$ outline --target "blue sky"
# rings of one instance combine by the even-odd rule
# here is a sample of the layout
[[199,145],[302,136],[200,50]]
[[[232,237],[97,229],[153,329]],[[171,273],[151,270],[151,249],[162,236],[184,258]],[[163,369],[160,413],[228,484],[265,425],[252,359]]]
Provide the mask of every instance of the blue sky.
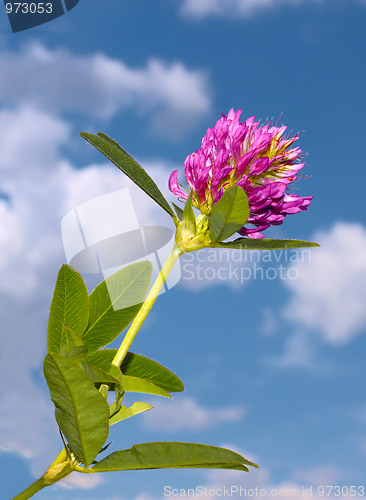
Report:
[[[297,182],[298,194],[315,196],[308,211],[288,218],[283,225],[265,232],[267,237],[313,239],[323,245],[309,253],[262,255],[257,263],[204,252],[199,261],[181,260],[182,277],[178,285],[160,297],[135,344],[134,351],[150,356],[176,372],[185,381],[186,391],[169,400],[146,397],[155,409],[125,422],[111,432],[114,449],[125,449],[138,442],[168,440],[201,442],[233,448],[258,462],[261,468],[248,474],[225,471],[156,471],[107,474],[86,479],[81,475],[38,494],[39,499],[161,500],[166,485],[186,490],[203,484],[217,491],[225,485],[240,485],[244,488],[294,488],[300,498],[303,486],[330,485],[364,485],[366,449],[366,401],[364,392],[366,333],[366,222],[364,213],[365,157],[365,34],[366,3],[361,0],[156,0],[81,0],[71,12],[46,25],[13,35],[3,6],[0,11],[0,320],[0,455],[2,496],[10,499],[46,469],[61,447],[42,373],[48,309],[58,269],[65,260],[60,229],[61,218],[79,204],[127,186],[140,210],[140,222],[170,225],[170,221],[77,135],[79,131],[103,131],[118,140],[151,174],[168,197],[167,178],[174,168],[182,169],[185,157],[198,148],[205,130],[232,107],[243,109],[243,117],[278,118],[294,132],[303,131],[299,142],[308,162]],[[253,277],[242,284],[235,274],[227,280],[218,279],[218,268],[230,266]],[[254,274],[255,264],[263,269],[264,279]],[[285,270],[285,279],[280,279],[280,264]]]

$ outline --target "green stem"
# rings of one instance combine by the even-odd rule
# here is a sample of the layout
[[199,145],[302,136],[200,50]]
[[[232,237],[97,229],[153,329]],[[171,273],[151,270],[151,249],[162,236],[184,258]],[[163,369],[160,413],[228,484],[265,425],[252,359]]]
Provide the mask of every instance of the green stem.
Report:
[[[128,351],[136,335],[139,330],[157,298],[169,274],[183,251],[175,246],[164,265],[139,311],[131,325],[112,363],[116,366],[120,366]],[[90,469],[78,467],[75,463],[71,463],[70,457],[68,457],[65,448],[59,455],[44,475],[25,490],[11,500],[25,500],[30,498],[39,491],[47,486],[53,484],[74,471],[86,473],[93,473]],[[103,384],[100,388],[100,391],[106,398],[108,394],[108,386]]]
[[131,325],[124,339],[113,360],[112,364],[119,367],[126,355],[136,335],[143,323],[158,296],[165,282],[168,275],[178,259],[183,252],[175,246],[172,252],[168,258],[153,285],[142,306]]
[[44,488],[49,485],[42,476],[41,478],[36,481],[33,483],[26,489],[13,498],[12,500],[25,500],[30,498],[38,492]]
[[70,458],[69,458],[65,449],[63,449],[56,459],[43,476],[33,483],[27,488],[12,499],[13,500],[26,500],[30,498],[38,492],[44,488],[51,485],[69,475],[72,471],[76,470],[76,466],[72,464]]

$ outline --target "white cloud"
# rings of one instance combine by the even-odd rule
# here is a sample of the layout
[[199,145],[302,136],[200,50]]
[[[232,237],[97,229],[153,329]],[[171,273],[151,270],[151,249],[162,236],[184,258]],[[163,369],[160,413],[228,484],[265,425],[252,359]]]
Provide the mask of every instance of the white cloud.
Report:
[[[218,249],[211,248],[207,249],[202,249],[196,252],[188,253],[182,256],[181,261],[182,278],[181,281],[182,285],[193,291],[198,292],[205,288],[222,285],[238,290],[250,283],[251,279],[255,279],[253,271],[254,263],[259,262],[256,255],[252,256],[252,252],[246,252],[236,249]],[[262,270],[262,265],[257,266]],[[258,278],[261,271],[259,269]]]
[[197,19],[202,19],[211,16],[219,16],[233,18],[240,17],[247,18],[266,10],[288,5],[297,6],[307,3],[322,3],[323,0],[184,0],[181,7],[181,13],[185,16]]
[[[314,369],[317,352],[316,345],[309,337],[308,332],[301,331],[297,331],[286,339],[283,353],[278,358],[270,360],[276,365],[283,368],[292,367],[297,367],[310,368]],[[324,362],[322,366],[324,367]]]
[[347,475],[345,471],[334,465],[323,465],[311,469],[295,471],[294,476],[295,478],[303,483],[315,486],[330,485],[334,485],[339,484],[345,480]]
[[[164,496],[155,496],[145,492],[140,493],[134,500],[163,500],[170,492],[172,496],[190,497],[195,500],[202,498],[208,498],[216,500],[226,497],[238,499],[251,497],[256,498],[312,498],[319,500],[325,497],[317,489],[318,484],[336,484],[339,479],[346,478],[346,474],[340,472],[338,468],[332,465],[321,465],[308,471],[304,471],[285,481],[277,482],[272,479],[269,471],[265,466],[258,469],[251,468],[247,474],[240,471],[224,470],[205,471],[205,479],[188,487],[184,482],[181,486],[175,482],[171,487],[168,483]],[[233,446],[224,444],[223,447],[236,451],[256,463],[256,458],[249,457],[247,453],[240,450],[235,450]],[[334,483],[316,483],[323,478],[324,480],[333,478]],[[327,498],[334,500],[339,497],[330,494]],[[350,500],[352,496],[346,495],[341,497]]]
[[132,112],[141,115],[149,115],[149,123],[154,132],[169,135],[182,133],[196,121],[209,112],[211,101],[211,92],[207,77],[203,71],[187,68],[184,63],[177,61],[169,63],[156,59],[150,59],[143,67],[131,67],[122,61],[113,59],[102,53],[81,55],[62,48],[52,50],[39,43],[32,43],[17,51],[3,51],[0,55],[0,72],[2,76],[0,83],[0,103],[35,106],[51,112],[71,113],[80,112],[96,118],[109,118],[120,112]]
[[[182,273],[182,284],[193,291],[200,291],[205,288],[220,285],[224,285],[240,291],[243,287],[258,281],[273,281],[277,280],[290,281],[296,279],[297,275],[296,268],[285,266],[289,262],[297,262],[307,259],[311,254],[310,249],[268,250],[256,250],[244,251],[237,249],[224,249],[206,248],[198,251],[185,254],[181,259]],[[262,333],[270,335],[276,328],[276,322],[268,309],[264,311],[266,324],[261,325]],[[235,239],[238,235],[233,235],[230,239]]]
[[349,341],[366,330],[366,309],[365,305],[366,289],[366,255],[364,250],[366,246],[366,229],[363,225],[356,223],[337,222],[330,230],[318,232],[312,240],[319,242],[322,246],[312,251],[311,261],[294,264],[299,274],[297,279],[284,281],[285,285],[291,290],[292,296],[283,311],[285,318],[296,325],[302,330],[306,330],[318,332],[326,342],[336,345],[341,345]]
[[[2,132],[0,139],[1,160],[1,169],[12,169],[17,168],[20,175],[29,177],[31,175],[33,176],[47,169],[59,159],[59,150],[60,146],[65,145],[70,138],[70,126],[64,121],[45,112],[39,110],[35,110],[31,107],[26,106],[21,108],[16,112],[9,110],[2,110],[0,114],[0,128]],[[14,182],[19,180],[14,178],[13,171],[9,173]],[[4,171],[2,177],[2,184],[4,181]],[[0,187],[4,190],[4,184]]]
[[[2,451],[14,451],[29,459],[33,475],[41,473],[52,462],[59,451],[61,444],[53,413],[53,406],[49,400],[46,387],[40,376],[46,343],[47,317],[57,271],[65,260],[60,233],[60,223],[63,216],[78,205],[93,198],[124,187],[129,187],[139,215],[141,224],[160,223],[167,226],[171,219],[116,168],[110,164],[90,165],[82,169],[75,169],[62,155],[61,151],[71,132],[70,126],[66,121],[34,108],[26,107],[14,111],[6,110],[0,111],[0,146],[3,153],[0,157],[1,191],[8,195],[9,200],[0,199],[0,296],[0,319],[1,323],[0,352],[0,441]],[[165,184],[169,174],[167,165],[156,163],[145,165],[158,184]]]
[[[140,493],[138,496],[133,499],[135,500],[159,500],[159,498],[155,496],[145,492]],[[166,498],[165,496],[164,498]]]
[[200,430],[214,427],[223,422],[237,422],[241,420],[246,413],[246,409],[241,406],[234,406],[223,408],[207,408],[200,405],[193,399],[189,397],[182,397],[174,400],[162,401],[154,405],[154,410],[147,415],[143,415],[145,422],[145,427],[149,429],[160,430],[168,432],[174,432],[184,430]]
[[58,487],[66,489],[79,489],[90,490],[95,488],[103,483],[105,479],[102,474],[93,474],[95,475],[78,473],[74,472],[68,476],[57,483]]

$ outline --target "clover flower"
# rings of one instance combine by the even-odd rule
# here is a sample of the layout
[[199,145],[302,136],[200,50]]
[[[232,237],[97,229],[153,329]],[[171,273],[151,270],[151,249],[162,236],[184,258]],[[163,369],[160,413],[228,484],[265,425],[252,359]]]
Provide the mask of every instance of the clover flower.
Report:
[[[298,138],[298,133],[291,137],[284,137],[285,127],[272,126],[268,123],[261,126],[252,116],[240,124],[239,120],[242,110],[235,111],[231,109],[228,114],[217,121],[213,129],[208,129],[199,149],[187,157],[184,164],[185,178],[193,193],[192,204],[204,214],[209,214],[212,207],[229,187],[237,185],[243,188],[249,199],[250,215],[244,227],[239,230],[239,234],[253,238],[263,238],[262,231],[273,225],[280,225],[287,215],[306,210],[311,202],[312,196],[303,197],[288,191],[289,186],[297,179],[297,173],[305,165],[299,161],[303,155],[299,147],[290,148]],[[189,190],[178,182],[178,170],[174,170],[169,179],[169,187],[173,194],[184,199],[188,198]]]

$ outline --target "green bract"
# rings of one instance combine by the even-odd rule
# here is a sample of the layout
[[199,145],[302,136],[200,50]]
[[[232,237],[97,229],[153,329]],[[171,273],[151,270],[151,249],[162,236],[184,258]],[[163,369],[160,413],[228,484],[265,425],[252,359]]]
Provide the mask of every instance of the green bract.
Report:
[[249,205],[247,196],[242,188],[238,186],[234,186],[225,191],[225,192],[218,202],[212,207],[209,217],[209,224],[212,243],[220,242],[226,239],[243,227],[249,216]]

